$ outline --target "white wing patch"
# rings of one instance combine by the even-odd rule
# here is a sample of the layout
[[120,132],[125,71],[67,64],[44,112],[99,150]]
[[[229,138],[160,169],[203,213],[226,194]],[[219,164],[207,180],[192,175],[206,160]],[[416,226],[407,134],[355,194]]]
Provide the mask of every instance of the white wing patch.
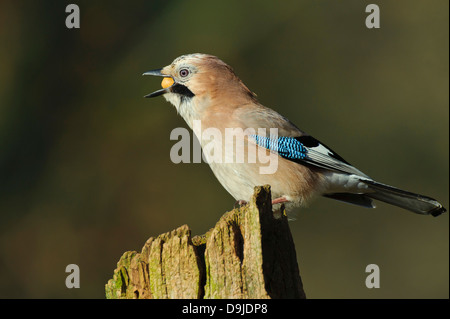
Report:
[[368,176],[356,168],[351,165],[344,162],[334,157],[336,157],[334,152],[326,147],[322,144],[317,145],[319,146],[308,148],[307,146],[307,153],[306,160],[312,164],[317,166],[339,171],[345,173],[350,174],[354,174],[364,177],[368,178]]

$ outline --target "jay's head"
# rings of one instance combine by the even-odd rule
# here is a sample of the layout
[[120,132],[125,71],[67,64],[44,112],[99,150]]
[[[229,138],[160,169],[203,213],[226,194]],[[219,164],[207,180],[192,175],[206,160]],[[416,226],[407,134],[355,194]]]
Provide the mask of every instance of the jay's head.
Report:
[[180,56],[174,60],[171,64],[160,69],[149,71],[143,74],[163,77],[161,85],[163,88],[145,96],[148,98],[162,95],[178,108],[180,104],[187,102],[197,101],[212,101],[218,99],[232,96],[235,101],[242,99],[255,99],[255,95],[251,92],[235,74],[232,68],[215,56],[197,53]]

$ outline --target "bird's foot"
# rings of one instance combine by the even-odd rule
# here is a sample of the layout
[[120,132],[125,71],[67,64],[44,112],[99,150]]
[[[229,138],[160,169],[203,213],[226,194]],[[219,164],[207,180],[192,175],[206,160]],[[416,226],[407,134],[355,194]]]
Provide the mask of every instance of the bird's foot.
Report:
[[277,198],[273,200],[272,201],[272,205],[284,203],[289,202],[289,200],[288,200],[284,197],[279,197],[281,198]]
[[244,200],[237,200],[234,205],[234,208],[239,208],[248,204],[248,202]]
[[281,205],[274,208],[273,215],[275,219],[278,219],[282,217],[282,216],[286,216],[286,208],[284,204],[290,201],[285,198],[286,197],[281,197],[272,200],[272,205],[281,204]]

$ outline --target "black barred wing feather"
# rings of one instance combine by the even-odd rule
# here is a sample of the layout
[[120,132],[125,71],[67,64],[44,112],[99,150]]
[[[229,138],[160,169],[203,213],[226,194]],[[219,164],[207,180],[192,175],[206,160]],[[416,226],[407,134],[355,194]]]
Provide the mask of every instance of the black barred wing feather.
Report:
[[351,165],[336,153],[329,148],[312,137],[307,135],[298,137],[279,137],[254,135],[250,135],[256,144],[278,154],[282,157],[300,164],[306,165],[310,165],[321,168],[348,174],[354,174],[359,176],[368,178],[369,177]]

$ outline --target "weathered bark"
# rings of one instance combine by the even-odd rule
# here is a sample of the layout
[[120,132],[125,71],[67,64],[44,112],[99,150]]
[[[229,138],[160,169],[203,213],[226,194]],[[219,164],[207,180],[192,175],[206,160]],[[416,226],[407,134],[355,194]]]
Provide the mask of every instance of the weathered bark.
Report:
[[106,285],[106,298],[184,298],[188,299],[211,298],[305,298],[298,267],[295,249],[286,216],[274,218],[272,211],[270,186],[255,187],[255,194],[249,204],[224,214],[213,228],[204,235],[191,237],[190,229],[185,225],[172,231],[147,240],[141,252],[127,252],[120,258],[112,279]]

